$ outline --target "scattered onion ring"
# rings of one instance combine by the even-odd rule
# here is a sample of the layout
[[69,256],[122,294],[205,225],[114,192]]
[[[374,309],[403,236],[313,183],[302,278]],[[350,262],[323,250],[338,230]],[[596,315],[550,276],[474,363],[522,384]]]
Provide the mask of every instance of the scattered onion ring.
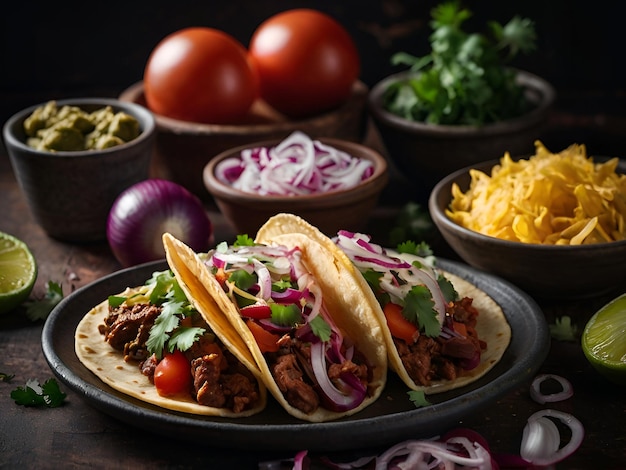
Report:
[[124,267],[165,258],[165,251],[162,240],[163,233],[168,232],[188,245],[196,252],[206,251],[209,246],[212,233],[212,224],[199,198],[183,187],[171,181],[160,179],[148,179],[131,186],[121,193],[111,207],[107,222],[107,238],[113,254]]
[[[531,398],[538,403],[541,404],[556,402],[566,400],[573,396],[573,388],[571,383],[563,377],[553,374],[541,374],[536,376],[531,385],[530,392]],[[562,386],[562,391],[557,393],[545,394],[541,392],[541,383],[551,379],[556,381]]]
[[[584,429],[582,423],[572,415],[554,409],[545,409],[537,412],[530,416],[523,432],[520,454],[523,459],[535,465],[546,466],[554,464],[563,460],[574,453],[581,444],[584,437]],[[561,436],[556,426],[550,417],[558,419],[571,429],[571,438],[565,446],[559,449]]]

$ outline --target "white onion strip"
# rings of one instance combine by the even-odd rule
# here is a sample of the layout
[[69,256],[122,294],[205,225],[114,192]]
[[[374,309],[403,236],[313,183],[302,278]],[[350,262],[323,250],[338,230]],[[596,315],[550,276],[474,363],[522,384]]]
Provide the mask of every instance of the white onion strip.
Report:
[[[573,388],[571,383],[563,377],[553,374],[541,374],[536,376],[531,385],[530,392],[531,398],[539,404],[551,403],[566,400],[573,396]],[[560,392],[549,394],[544,394],[541,390],[541,386],[545,381],[551,379],[557,381],[560,385],[562,389]]]
[[225,159],[216,166],[216,176],[220,181],[242,191],[264,195],[293,196],[347,189],[356,185],[373,174],[374,168],[372,161],[356,157],[312,139],[300,131],[296,131],[274,147],[246,149],[238,156]]
[[[530,416],[523,432],[520,454],[523,459],[535,465],[546,466],[554,464],[563,460],[574,453],[582,443],[584,436],[584,428],[581,422],[573,416],[567,413],[551,409],[545,409],[537,412]],[[559,449],[560,441],[560,434],[554,423],[549,418],[556,418],[571,429],[571,439],[566,445]]]

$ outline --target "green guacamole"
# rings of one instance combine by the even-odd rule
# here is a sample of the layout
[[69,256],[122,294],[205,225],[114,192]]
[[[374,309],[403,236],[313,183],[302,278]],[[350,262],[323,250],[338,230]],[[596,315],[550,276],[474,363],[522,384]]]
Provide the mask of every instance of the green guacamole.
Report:
[[55,101],[50,101],[37,109],[24,121],[24,129],[27,136],[27,144],[33,148],[52,152],[61,151],[101,150],[125,143],[139,136],[140,132],[139,122],[133,117],[123,112],[115,113],[111,107],[107,106],[89,113],[75,106],[66,105],[59,108]]

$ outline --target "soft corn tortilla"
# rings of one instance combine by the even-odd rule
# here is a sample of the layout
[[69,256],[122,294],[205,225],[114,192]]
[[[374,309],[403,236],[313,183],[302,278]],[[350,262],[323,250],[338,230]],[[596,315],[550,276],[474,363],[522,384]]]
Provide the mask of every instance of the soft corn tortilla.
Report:
[[318,281],[324,295],[324,300],[338,327],[349,334],[357,349],[365,355],[367,360],[373,367],[373,376],[369,383],[369,394],[359,406],[349,411],[339,412],[328,410],[321,407],[311,414],[306,414],[289,404],[275,382],[266,361],[253,336],[234,305],[210,271],[193,251],[182,242],[167,234],[163,238],[169,252],[177,252],[178,260],[186,265],[186,271],[193,274],[215,298],[214,310],[207,311],[208,315],[227,315],[233,328],[233,332],[237,332],[245,343],[247,351],[253,356],[269,391],[288,413],[299,419],[311,422],[323,422],[354,414],[367,407],[379,397],[385,387],[388,369],[386,345],[383,332],[375,318],[372,306],[362,300],[362,289],[355,280],[356,274],[334,260],[332,252],[314,242],[307,236],[295,233],[264,239],[262,243],[281,245],[291,248],[297,246],[302,249],[304,262]]
[[[277,239],[288,234],[299,233],[308,237],[320,246],[334,253],[336,268],[345,270],[346,275],[350,275],[361,294],[361,303],[370,305],[370,309],[382,331],[387,349],[390,368],[395,371],[407,386],[414,390],[420,390],[427,394],[438,393],[462,387],[479,379],[492,369],[501,359],[511,340],[511,329],[501,308],[490,296],[469,282],[451,273],[442,272],[443,275],[451,281],[460,297],[468,297],[473,299],[472,304],[479,312],[476,328],[479,338],[487,343],[487,349],[482,352],[480,364],[474,369],[465,372],[454,380],[442,380],[434,381],[428,386],[419,385],[412,380],[406,370],[397,351],[380,305],[371,289],[361,274],[348,257],[331,239],[299,217],[291,214],[278,214],[267,221],[257,234],[257,240],[261,242],[272,239]],[[323,272],[323,265],[318,268]]]
[[[209,326],[222,342],[255,376],[259,384],[259,403],[253,408],[237,413],[229,409],[212,407],[199,404],[189,395],[182,395],[174,397],[163,397],[158,394],[156,388],[140,371],[137,362],[124,362],[123,353],[112,348],[103,338],[98,329],[108,312],[108,299],[89,311],[78,324],[75,334],[75,351],[81,363],[101,380],[114,389],[140,400],[166,409],[201,415],[234,418],[250,416],[260,412],[266,407],[267,391],[259,377],[260,374],[252,357],[248,352],[238,335],[232,334],[232,328],[217,316],[212,317]],[[214,306],[208,307],[213,301],[211,296],[194,283],[188,284],[189,276],[181,276],[173,269],[179,283],[196,309],[201,313],[207,310],[216,310]],[[119,296],[128,296],[137,292],[140,288],[126,288]]]

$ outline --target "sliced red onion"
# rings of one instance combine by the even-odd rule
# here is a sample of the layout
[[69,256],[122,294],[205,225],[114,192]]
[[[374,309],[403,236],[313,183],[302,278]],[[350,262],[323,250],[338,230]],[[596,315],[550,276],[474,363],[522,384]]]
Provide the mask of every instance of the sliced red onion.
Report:
[[[537,412],[530,416],[523,432],[520,454],[523,459],[535,465],[542,466],[552,465],[563,460],[574,453],[582,443],[584,436],[584,428],[581,422],[570,414],[551,409],[545,409]],[[550,417],[558,419],[570,428],[571,434],[569,442],[560,449],[561,437],[557,427]]]
[[[450,439],[450,443],[427,440],[413,440],[400,443],[390,448],[376,459],[376,470],[387,470],[391,462],[398,457],[406,456],[405,460],[398,464],[398,468],[446,468],[455,468],[456,464],[466,466],[480,470],[491,470],[491,457],[488,451],[476,442],[470,442],[467,438],[460,437]],[[461,455],[456,451],[450,448],[451,443],[460,445],[467,451],[468,457]],[[432,467],[427,463],[432,460]]]
[[271,333],[278,334],[285,334],[289,333],[292,329],[292,325],[285,325],[285,326],[274,323],[270,319],[266,318],[267,319],[261,319],[256,322],[263,327],[267,331]]
[[132,186],[123,191],[114,202],[109,213],[107,223],[107,237],[111,250],[120,263],[126,267],[146,262],[166,258],[162,238],[163,233],[168,232],[191,247],[196,252],[207,251],[211,242],[212,224],[200,199],[181,186],[171,181],[160,179],[148,179]]
[[299,301],[308,293],[295,289],[291,288],[287,288],[285,291],[281,292],[276,291],[272,291],[271,296],[277,303],[295,303]]
[[308,452],[305,450],[306,451],[301,451],[296,454],[294,458],[294,463],[293,470],[306,470],[305,463],[307,455]]
[[347,386],[350,390],[348,394],[343,393],[335,387],[328,376],[326,368],[325,349],[325,344],[319,341],[311,343],[311,364],[313,372],[322,392],[329,402],[329,406],[336,411],[346,411],[354,408],[361,404],[365,397],[366,391],[365,387],[358,388]]
[[[532,399],[541,404],[556,402],[566,400],[573,396],[573,388],[571,383],[563,377],[553,374],[541,374],[536,376],[532,382],[530,390],[530,394]],[[541,385],[547,380],[552,380],[550,379],[557,381],[561,387],[561,391],[556,393],[548,394],[541,393]]]
[[256,148],[243,150],[239,156],[223,160],[216,167],[216,177],[222,182],[242,191],[266,195],[278,195],[282,196],[310,194],[345,189],[352,187],[373,174],[373,164],[368,160],[354,157],[344,152],[310,138],[301,131],[296,131],[273,148]]
[[[445,317],[445,307],[446,301],[437,281],[437,275],[428,259],[384,249],[380,246],[370,242],[371,238],[364,234],[340,231],[335,239],[335,243],[352,261],[359,270],[371,269],[383,273],[380,283],[382,288],[396,298],[398,304],[403,304],[403,300],[411,288],[416,285],[425,285],[431,293],[439,323],[443,325]],[[389,270],[393,270],[406,284],[400,285],[396,282],[395,276],[391,274]],[[413,266],[417,262],[421,267]]]

